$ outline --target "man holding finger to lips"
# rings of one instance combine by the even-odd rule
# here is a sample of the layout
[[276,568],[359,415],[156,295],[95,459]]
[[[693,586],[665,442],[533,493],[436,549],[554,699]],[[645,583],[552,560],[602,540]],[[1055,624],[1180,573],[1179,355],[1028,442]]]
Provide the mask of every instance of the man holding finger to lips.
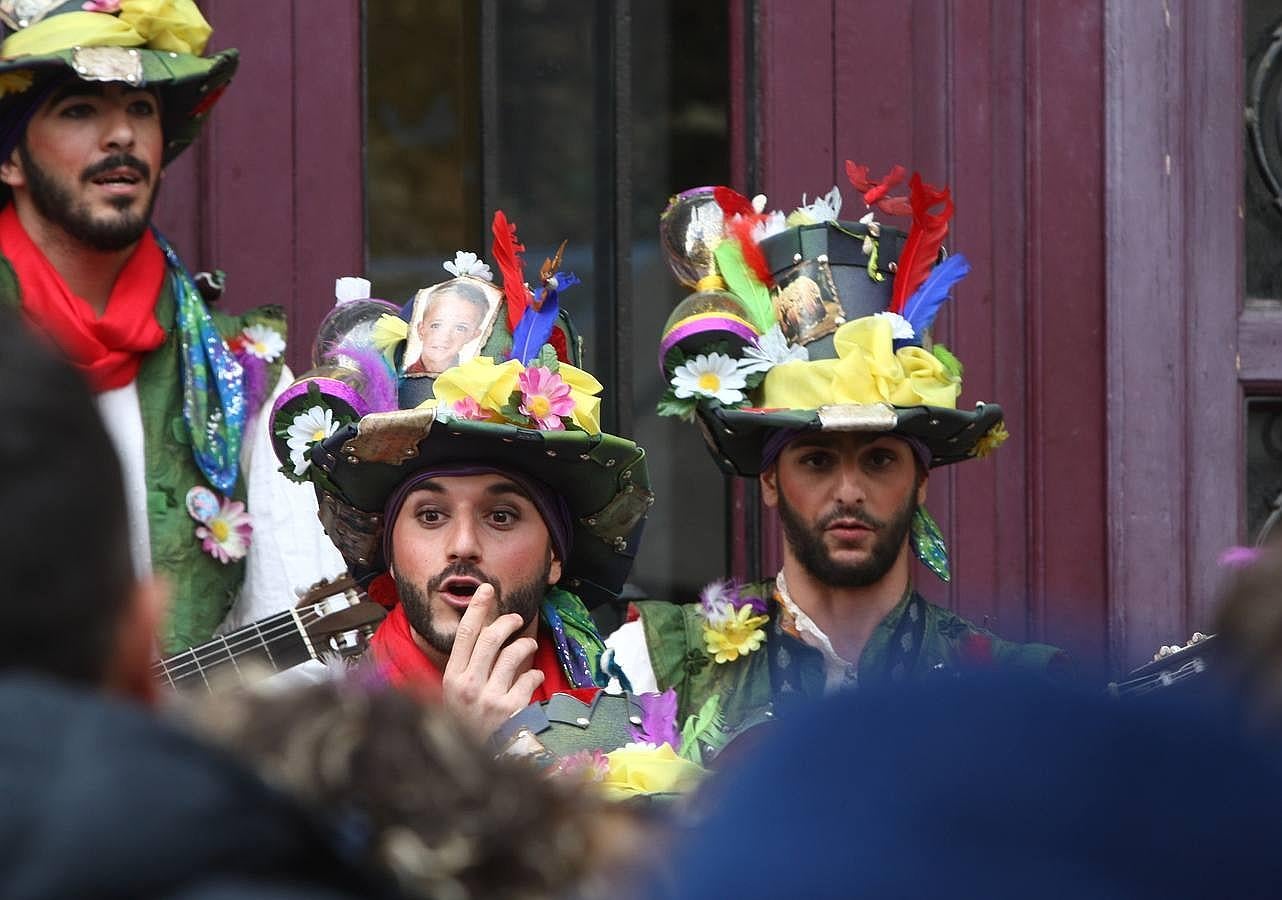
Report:
[[[600,382],[576,366],[579,348],[565,316],[556,316],[555,283],[572,284],[572,277],[557,272],[534,297],[522,281],[516,293],[509,283],[507,317],[500,316],[481,354],[432,378],[405,377],[404,356],[412,315],[397,317],[371,307],[371,321],[334,338],[323,368],[306,374],[282,394],[273,411],[276,450],[287,473],[317,486],[322,522],[353,574],[390,613],[372,637],[365,661],[388,682],[441,700],[483,736],[532,703],[566,692],[587,701],[617,673],[587,607],[618,596],[632,565],[651,498],[644,451],[631,441],[601,432],[598,419]],[[447,269],[459,279],[489,278],[489,269],[462,252]],[[542,311],[538,322],[523,320]]]

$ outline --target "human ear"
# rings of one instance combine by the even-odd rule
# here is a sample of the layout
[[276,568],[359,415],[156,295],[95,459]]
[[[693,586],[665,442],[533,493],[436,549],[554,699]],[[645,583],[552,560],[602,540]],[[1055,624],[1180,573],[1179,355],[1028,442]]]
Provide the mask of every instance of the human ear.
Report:
[[926,501],[928,484],[928,476],[922,475],[919,480],[917,490],[917,502],[918,506],[924,505]]
[[777,462],[759,475],[763,503],[772,509],[778,505],[778,488],[777,484],[778,470]]
[[549,586],[554,585],[561,580],[563,569],[562,563],[553,552],[547,578],[547,583]]
[[17,148],[15,148],[8,159],[0,164],[0,182],[12,188],[25,186],[25,177]]

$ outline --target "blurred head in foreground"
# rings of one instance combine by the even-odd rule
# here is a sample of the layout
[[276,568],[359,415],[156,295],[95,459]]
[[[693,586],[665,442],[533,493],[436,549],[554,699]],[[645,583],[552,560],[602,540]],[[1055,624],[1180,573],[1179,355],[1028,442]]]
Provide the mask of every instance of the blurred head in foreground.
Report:
[[287,692],[260,694],[233,693],[214,697],[193,712],[196,727],[246,760],[268,780],[331,819],[354,854],[391,871],[409,894],[428,897],[475,898],[598,896],[617,889],[617,882],[646,860],[654,844],[645,811],[612,803],[574,785],[548,779],[520,760],[496,759],[438,706],[428,706],[400,692],[332,682]]
[[1161,698],[1132,704],[1028,683],[966,681],[892,693],[863,692],[834,697],[781,730],[714,788],[713,813],[695,832],[678,840],[672,890],[655,889],[646,896],[808,897],[1163,898],[1273,895],[1282,879],[1282,820],[1276,809],[1282,790],[1282,751],[1276,744],[1244,736],[1231,710]]

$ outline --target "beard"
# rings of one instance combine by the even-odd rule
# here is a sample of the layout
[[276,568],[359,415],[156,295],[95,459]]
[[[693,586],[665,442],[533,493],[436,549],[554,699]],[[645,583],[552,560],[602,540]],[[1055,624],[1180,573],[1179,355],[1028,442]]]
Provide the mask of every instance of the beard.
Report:
[[453,647],[457,622],[448,632],[441,629],[436,622],[429,597],[448,579],[455,577],[471,577],[493,586],[496,596],[496,617],[513,612],[520,614],[525,627],[535,619],[548,587],[547,579],[551,569],[550,555],[543,570],[538,576],[507,591],[497,581],[486,574],[479,567],[465,563],[453,564],[434,577],[422,589],[397,575],[395,579],[399,596],[411,628],[436,651],[448,655]]
[[[113,252],[125,249],[138,241],[147,230],[158,191],[158,184],[151,192],[144,209],[139,212],[131,212],[136,200],[123,197],[110,201],[119,214],[106,218],[95,217],[86,204],[76,202],[70,189],[38,164],[31,156],[25,142],[19,141],[18,150],[32,203],[40,214],[82,244],[102,252]],[[148,184],[151,179],[151,168],[147,163],[129,154],[115,154],[85,169],[80,176],[81,182],[88,183],[94,177],[120,167],[133,167]]]
[[[846,588],[867,587],[880,581],[895,563],[907,537],[917,505],[915,489],[903,506],[884,522],[859,509],[839,506],[821,518],[812,526],[805,523],[795,509],[789,505],[782,491],[778,495],[778,508],[785,537],[800,565],[812,576],[822,583],[834,587]],[[833,559],[823,539],[825,528],[837,519],[854,519],[875,530],[874,542],[867,558],[862,563],[842,564]]]

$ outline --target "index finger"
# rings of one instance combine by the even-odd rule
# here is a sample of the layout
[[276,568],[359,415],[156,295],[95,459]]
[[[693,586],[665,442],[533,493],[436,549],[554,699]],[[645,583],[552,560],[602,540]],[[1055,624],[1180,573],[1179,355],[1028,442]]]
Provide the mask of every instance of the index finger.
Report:
[[481,584],[477,588],[457,627],[451,651],[443,674],[448,675],[458,674],[466,669],[470,661],[477,640],[481,632],[494,618],[496,604],[494,588],[488,584]]

